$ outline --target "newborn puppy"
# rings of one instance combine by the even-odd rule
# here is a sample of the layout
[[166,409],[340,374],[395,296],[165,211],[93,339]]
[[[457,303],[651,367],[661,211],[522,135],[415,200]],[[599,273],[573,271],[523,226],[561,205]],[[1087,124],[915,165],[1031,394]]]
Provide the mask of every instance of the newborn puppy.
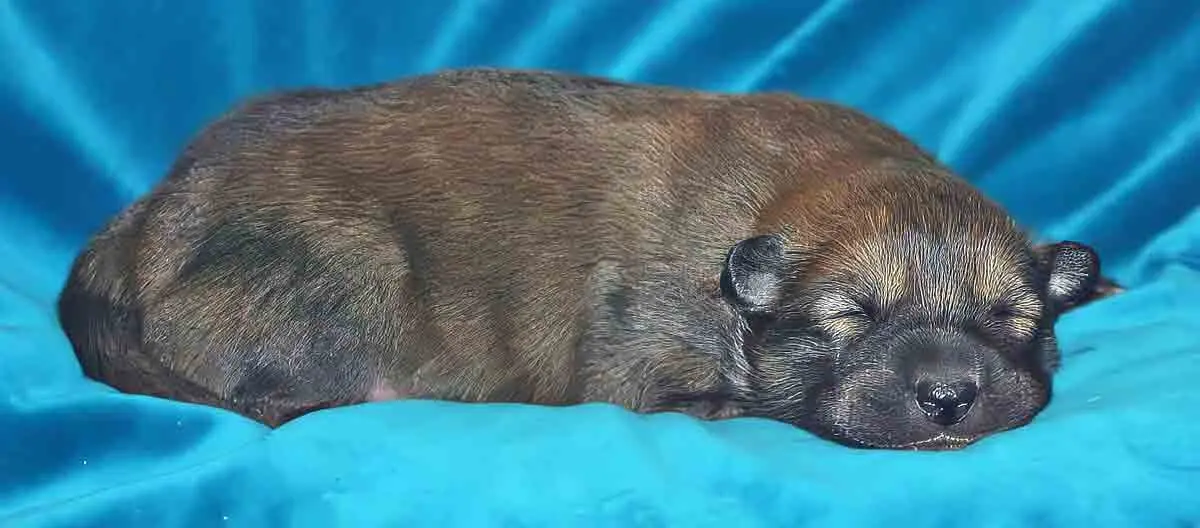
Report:
[[60,319],[86,374],[123,391],[223,407],[273,426],[315,409],[395,398],[564,405],[607,401],[638,412],[680,411],[705,419],[753,415],[784,421],[848,446],[947,450],[1028,422],[1047,404],[1058,357],[1053,325],[1061,312],[1096,297],[1100,266],[1093,250],[1074,241],[1035,246],[1002,209],[892,129],[851,109],[783,94],[732,95],[641,85],[549,72],[466,69],[355,89],[295,91],[257,99],[216,121],[193,141],[157,188],[111,222],[78,258],[59,301]]

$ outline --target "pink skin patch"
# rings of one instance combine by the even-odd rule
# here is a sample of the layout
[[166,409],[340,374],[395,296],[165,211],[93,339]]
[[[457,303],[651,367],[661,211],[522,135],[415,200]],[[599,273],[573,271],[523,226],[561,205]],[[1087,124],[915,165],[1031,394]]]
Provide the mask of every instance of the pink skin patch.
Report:
[[367,395],[367,401],[374,402],[402,399],[407,396],[407,391],[399,389],[386,380],[378,380]]

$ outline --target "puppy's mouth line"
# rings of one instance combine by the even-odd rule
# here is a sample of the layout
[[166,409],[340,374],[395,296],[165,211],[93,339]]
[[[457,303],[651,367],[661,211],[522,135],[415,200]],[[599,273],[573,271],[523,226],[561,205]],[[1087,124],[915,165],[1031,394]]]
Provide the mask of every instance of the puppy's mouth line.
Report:
[[894,449],[925,450],[933,449],[940,450],[955,450],[963,448],[979,439],[979,437],[971,436],[964,437],[945,433],[940,433],[935,436],[928,438],[895,446]]

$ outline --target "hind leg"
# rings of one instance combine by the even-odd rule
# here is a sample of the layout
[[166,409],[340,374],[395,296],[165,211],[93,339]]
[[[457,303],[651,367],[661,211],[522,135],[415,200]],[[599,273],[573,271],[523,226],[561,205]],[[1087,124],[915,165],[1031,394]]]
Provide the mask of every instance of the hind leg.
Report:
[[273,427],[318,410],[357,404],[372,400],[371,387],[379,383],[373,381],[374,370],[354,355],[333,353],[322,354],[317,358],[296,353],[285,344],[300,344],[290,338],[262,343],[246,342],[241,346],[226,344],[219,350],[209,346],[199,346],[206,358],[187,367],[180,365],[163,365],[162,370],[170,369],[169,374],[155,373],[141,376],[143,387],[162,397],[221,407]]
[[391,320],[358,298],[360,292],[343,281],[330,288],[329,283],[308,284],[284,284],[265,290],[271,283],[249,282],[231,287],[182,287],[147,310],[144,326],[147,352],[162,362],[175,376],[213,392],[217,405],[274,427],[315,410],[369,402],[382,381],[385,361],[394,355]]

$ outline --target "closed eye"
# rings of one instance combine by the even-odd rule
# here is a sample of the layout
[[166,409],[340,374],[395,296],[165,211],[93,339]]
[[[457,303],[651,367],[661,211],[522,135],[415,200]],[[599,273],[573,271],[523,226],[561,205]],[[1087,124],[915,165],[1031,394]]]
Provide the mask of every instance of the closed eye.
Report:
[[1029,302],[1019,305],[1012,302],[1001,302],[992,306],[987,315],[987,319],[999,322],[1028,321],[1036,321],[1038,317],[1039,312],[1035,303]]
[[992,308],[989,314],[990,319],[1005,320],[1010,320],[1020,316],[1013,307],[1006,305],[1000,305]]
[[1037,325],[1037,313],[1009,303],[1002,303],[994,306],[989,310],[981,324],[981,328],[993,334],[1009,335],[1022,339],[1032,337]]
[[848,310],[844,312],[833,313],[833,316],[829,316],[830,319],[865,319],[870,317],[865,310]]
[[877,322],[874,320],[875,312],[870,306],[857,302],[851,298],[837,295],[817,299],[811,307],[811,311],[819,327],[832,339],[848,340],[860,335]]
[[831,319],[856,319],[874,321],[877,319],[878,312],[871,303],[867,302],[847,300],[844,307],[830,316]]
[[867,325],[876,323],[881,315],[881,311],[871,296],[854,292],[831,290],[822,292],[812,299],[806,310],[815,321],[845,329],[855,329],[862,330]]

